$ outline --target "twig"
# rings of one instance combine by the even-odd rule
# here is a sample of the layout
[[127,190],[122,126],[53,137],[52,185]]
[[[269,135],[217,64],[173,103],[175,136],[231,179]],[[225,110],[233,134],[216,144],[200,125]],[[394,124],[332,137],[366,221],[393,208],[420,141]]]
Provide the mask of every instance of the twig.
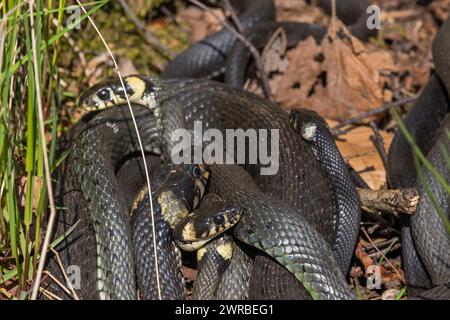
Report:
[[367,211],[373,213],[382,212],[397,215],[398,213],[402,213],[411,215],[415,212],[419,201],[419,194],[415,188],[409,188],[405,189],[385,189],[379,190],[361,189],[357,189],[361,203],[362,208]]
[[[52,248],[51,249],[51,250],[54,254],[56,256],[57,262],[60,268],[64,278],[67,284],[69,284],[69,281],[65,269],[61,260],[58,252]],[[72,285],[69,285],[69,288],[71,292],[73,297],[75,300],[79,300],[79,298],[75,290]],[[50,273],[49,274],[50,276]]]
[[244,28],[239,18],[238,17],[234,8],[230,2],[229,0],[223,0],[224,5],[224,9],[229,12],[231,18],[236,27],[237,30],[242,34],[244,34]]
[[397,250],[397,249],[401,248],[401,244],[399,243],[395,243],[394,241],[390,243],[389,247],[386,248],[379,251],[378,253],[377,251],[367,254],[370,255],[368,256],[374,259],[378,259],[382,258],[382,255],[386,255],[393,251]]
[[386,104],[378,108],[362,113],[359,115],[345,121],[344,121],[332,128],[333,135],[337,136],[341,134],[341,129],[347,126],[357,123],[362,120],[366,118],[380,114],[386,112],[392,108],[398,107],[415,101],[419,95],[415,95],[412,97],[407,97],[392,103]]
[[[380,241],[374,241],[374,245],[375,243],[378,248],[384,248],[384,247],[392,245],[392,242],[396,243],[399,239],[398,237],[394,237],[394,238],[384,240],[380,239]],[[374,249],[374,246],[370,243],[366,245],[362,245],[362,246],[365,251],[370,251],[368,250]]]
[[252,55],[258,70],[260,74],[261,86],[264,94],[266,98],[273,101],[274,100],[271,91],[267,75],[266,75],[261,57],[258,51],[248,39],[244,35],[240,33],[234,28],[226,21],[217,15],[215,12],[205,5],[197,0],[188,0],[188,1],[202,9],[208,12],[213,16],[228,30],[233,33],[236,38],[243,43]]
[[[70,290],[62,283],[53,275],[49,272],[48,271],[44,271],[44,275],[45,274],[61,288],[67,295],[72,297],[71,294]],[[78,298],[77,300],[79,300]]]
[[150,45],[155,47],[164,54],[171,59],[175,57],[176,53],[172,50],[160,42],[156,36],[148,30],[145,26],[136,16],[132,11],[129,6],[125,0],[118,0],[123,9],[137,29],[142,38]]
[[31,299],[36,300],[39,291],[40,283],[44,267],[51,236],[56,215],[56,209],[53,195],[53,191],[50,170],[45,133],[43,109],[42,105],[40,84],[38,68],[36,36],[34,18],[34,0],[29,1],[30,13],[30,21],[33,62],[33,68],[36,90],[36,98],[41,142],[44,164],[44,168],[50,211],[50,216],[48,222],[48,227],[46,231],[36,276],[34,280]]
[[55,294],[46,289],[42,288],[40,288],[40,290],[43,294],[49,298],[57,300],[61,300],[63,299],[59,297]]
[[384,141],[383,137],[382,137],[378,128],[374,121],[370,121],[370,126],[372,129],[374,133],[374,135],[369,137],[371,138],[370,139],[374,145],[378,152],[382,161],[382,162],[385,169],[386,171],[388,167],[387,164],[387,156],[385,148]]

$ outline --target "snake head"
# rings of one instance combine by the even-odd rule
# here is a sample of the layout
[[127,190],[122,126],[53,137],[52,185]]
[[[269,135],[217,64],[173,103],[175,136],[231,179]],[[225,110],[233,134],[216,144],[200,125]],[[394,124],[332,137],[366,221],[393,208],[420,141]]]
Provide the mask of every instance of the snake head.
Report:
[[301,137],[305,140],[309,142],[315,142],[319,137],[318,132],[324,130],[328,130],[328,126],[324,119],[317,113],[309,109],[302,108],[292,109],[289,120],[293,128],[300,133]]
[[119,79],[106,80],[91,87],[84,92],[80,97],[77,105],[86,110],[93,111],[101,110],[115,105],[127,103],[127,99],[132,103],[153,106],[149,104],[153,103],[152,94],[155,90],[152,81],[141,76],[135,75]]
[[201,247],[212,239],[228,230],[236,225],[242,216],[243,212],[242,206],[234,203],[230,203],[222,200],[216,196],[210,198],[208,194],[203,201],[205,202],[199,208],[189,215],[177,225],[174,231],[174,236],[178,243],[184,250],[193,251]]

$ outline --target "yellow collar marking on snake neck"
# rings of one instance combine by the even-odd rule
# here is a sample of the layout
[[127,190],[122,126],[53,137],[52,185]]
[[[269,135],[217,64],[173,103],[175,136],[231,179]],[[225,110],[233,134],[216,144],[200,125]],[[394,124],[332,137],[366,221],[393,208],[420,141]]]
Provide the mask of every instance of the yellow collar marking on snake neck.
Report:
[[226,243],[225,243],[218,245],[216,249],[219,254],[226,260],[230,260],[232,256],[233,251],[233,247],[232,243],[228,242]]
[[125,79],[126,82],[131,89],[132,87],[133,93],[129,98],[130,101],[136,101],[142,99],[142,96],[143,98],[146,87],[145,81],[140,78],[135,76],[130,76]]
[[183,228],[182,235],[182,237],[184,241],[192,241],[196,239],[196,234],[195,230],[194,223],[190,222]]
[[206,247],[201,247],[203,248],[198,249],[197,254],[197,261],[201,261],[206,252]]

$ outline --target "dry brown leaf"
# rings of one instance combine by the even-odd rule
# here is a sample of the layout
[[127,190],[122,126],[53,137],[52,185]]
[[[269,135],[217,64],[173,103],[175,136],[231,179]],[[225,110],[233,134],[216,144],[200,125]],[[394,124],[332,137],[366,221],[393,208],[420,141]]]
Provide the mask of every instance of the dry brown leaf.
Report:
[[[182,21],[188,24],[191,28],[191,32],[189,36],[192,43],[198,42],[207,36],[215,32],[219,31],[222,27],[221,23],[216,19],[214,15],[209,12],[193,6],[188,6],[190,7],[181,8],[178,13],[177,17]],[[217,8],[211,8],[212,12],[223,19],[225,18],[222,10]]]
[[[337,141],[337,145],[344,159],[358,172],[365,170],[373,166],[374,170],[367,171],[360,174],[363,180],[373,189],[380,189],[386,182],[386,172],[380,156],[370,139],[370,136],[373,135],[373,131],[369,127],[361,126],[339,137],[345,141]],[[393,138],[393,134],[382,130],[380,132],[385,144],[385,149],[388,150]],[[327,119],[328,124],[332,127],[338,123]]]
[[131,60],[127,58],[123,57],[122,56],[119,60],[118,65],[120,73],[123,76],[127,76],[132,75],[140,73],[139,72]]
[[361,41],[351,36],[342,23],[338,22],[338,27],[346,36],[342,38],[333,39],[329,33],[324,39],[319,47],[311,37],[299,44],[289,55],[290,64],[285,74],[285,78],[276,95],[276,100],[289,109],[297,106],[301,106],[313,109],[325,117],[334,119],[343,120],[362,112],[368,111],[381,105],[390,96],[383,93],[385,77],[380,77],[380,73],[394,70],[391,53],[386,50],[368,50]]
[[291,108],[295,106],[307,105],[307,101],[308,93],[317,81],[317,77],[321,70],[320,63],[317,58],[321,53],[320,48],[316,43],[313,37],[309,37],[304,41],[300,42],[296,49],[289,52],[288,57],[289,64],[276,92],[276,100],[284,106]]
[[312,23],[327,24],[329,20],[329,16],[318,6],[313,6],[309,4],[304,0],[275,0],[276,11],[277,21],[295,21],[299,22]]
[[100,77],[102,73],[102,68],[100,67],[104,64],[110,63],[111,61],[110,55],[106,51],[101,53],[100,53],[88,61],[85,70],[84,70],[88,85],[91,86],[98,82]]

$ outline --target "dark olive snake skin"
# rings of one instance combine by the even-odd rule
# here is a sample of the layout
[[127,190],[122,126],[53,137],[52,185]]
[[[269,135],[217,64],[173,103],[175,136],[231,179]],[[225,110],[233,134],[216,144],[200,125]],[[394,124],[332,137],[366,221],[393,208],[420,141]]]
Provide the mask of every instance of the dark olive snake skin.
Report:
[[[202,40],[179,55],[168,65],[162,74],[162,78],[215,78],[224,72],[223,68],[225,65],[227,55],[235,40],[233,33],[225,28],[222,30]],[[234,9],[242,13],[239,18],[243,27],[246,29],[263,22],[275,20],[275,9],[273,0],[264,0],[252,1],[232,0],[230,2]]]
[[[197,300],[212,300],[216,299],[219,285],[223,274],[229,265],[233,252],[233,239],[231,236],[225,235],[214,240],[206,246],[199,261],[197,271],[198,269],[197,277],[195,281],[192,295],[192,299]],[[225,253],[230,255],[225,257],[220,250],[225,247],[229,248],[228,252]]]
[[252,274],[254,254],[252,247],[247,246],[235,239],[233,246],[233,255],[230,263],[222,275],[221,280],[216,295],[216,299],[221,300],[248,300],[250,296],[249,294],[250,290],[250,282]]
[[[418,252],[431,279],[433,286],[443,285],[450,282],[450,238],[449,231],[445,226],[442,218],[438,213],[433,203],[432,196],[442,211],[442,215],[448,219],[450,218],[450,196],[448,192],[440,182],[426,169],[423,176],[431,193],[425,192],[425,186],[419,182],[418,190],[421,198],[415,214],[411,217],[411,223],[412,235]],[[437,141],[428,154],[428,159],[446,182],[450,183],[450,168],[446,161],[443,151],[450,155],[450,114],[444,118]],[[433,236],[426,232],[426,230],[433,232]]]
[[[323,118],[313,111],[306,109],[294,109],[291,113],[290,120],[294,127],[311,146],[315,154],[325,171],[332,187],[335,199],[337,212],[335,217],[350,225],[359,226],[361,219],[361,210],[359,197],[347,166],[334,141],[334,138],[330,131],[328,126]],[[335,221],[335,227],[336,239],[333,245],[333,251],[338,253],[336,256],[341,269],[344,274],[348,272],[351,260],[357,239],[359,229],[355,228],[351,229],[343,228],[344,222]]]
[[[210,189],[225,199],[236,201],[244,206],[245,211],[240,223],[235,227],[234,234],[238,239],[263,251],[282,264],[302,283],[314,299],[350,299],[354,297],[347,285],[330,248],[314,228],[305,221],[293,209],[287,208],[285,204],[266,195],[259,190],[252,179],[244,169],[236,165],[212,165],[212,172]],[[240,177],[239,179],[228,179],[229,176]]]
[[[148,79],[140,77],[130,77],[125,79],[130,97],[134,94],[133,86],[141,88],[151,88],[149,95],[138,96],[131,101],[142,103],[146,102],[150,109],[158,105],[160,115],[164,115],[163,119],[165,132],[161,134],[163,141],[169,141],[171,128],[179,128],[184,122],[192,127],[195,119],[202,120],[204,127],[249,129],[258,128],[275,128],[279,130],[280,167],[277,174],[264,176],[259,175],[259,165],[248,165],[247,169],[261,188],[265,187],[268,193],[277,194],[285,203],[296,203],[295,208],[305,208],[301,214],[313,221],[318,221],[314,224],[320,231],[328,224],[331,231],[334,211],[329,186],[320,166],[309,148],[289,124],[287,116],[279,107],[252,94],[217,83],[204,80],[168,80]],[[296,269],[290,271],[296,275],[298,280],[303,281],[314,298],[351,298],[350,292],[346,288],[345,280],[338,267],[330,261],[315,267],[318,262],[300,262],[313,266],[313,270],[308,269],[304,270],[299,269],[299,261],[295,258],[284,263]],[[97,92],[113,101],[118,101],[122,91],[119,87],[119,81],[102,83],[91,90],[81,99],[87,105],[103,107],[103,102],[98,103]],[[312,237],[310,242],[325,250],[330,250],[324,239],[305,221],[299,220],[303,222],[291,232],[302,232],[303,223],[307,225],[305,235]],[[291,168],[286,165],[291,157],[297,161],[298,157],[302,157],[302,166]],[[292,220],[291,214],[299,211],[286,208],[276,208],[277,211],[288,212],[286,222]],[[177,104],[183,108],[186,117],[180,123],[176,118],[178,117]],[[241,240],[260,249],[261,245],[242,235]],[[311,181],[308,195],[297,192],[305,187],[306,181]],[[245,209],[253,208],[243,217],[253,214],[257,207],[257,202],[251,202],[252,207],[245,207]],[[267,207],[265,218],[269,220],[276,211],[272,211]],[[296,243],[293,249],[302,251],[301,243]],[[274,182],[286,188],[273,189]],[[221,192],[219,196],[226,200],[232,200]],[[332,236],[333,231],[322,233],[326,237]],[[323,255],[323,259],[333,259],[328,253]],[[330,218],[324,218],[326,212],[330,213]],[[262,199],[268,203],[260,205],[266,207],[270,201]],[[327,273],[319,268],[331,269]],[[323,198],[314,202],[313,197]],[[324,292],[315,292],[322,287]],[[333,289],[331,285],[336,285],[339,289]],[[350,229],[358,226],[347,225]],[[307,249],[310,244],[303,243]],[[105,87],[109,95],[104,94]],[[268,253],[276,254],[269,249]],[[272,257],[282,259],[278,255]],[[328,200],[330,205],[325,207]],[[282,220],[279,227],[284,225]],[[257,215],[256,219],[263,219]],[[227,116],[222,116],[224,111]],[[316,192],[311,190],[322,190]]]
[[[180,220],[187,216],[188,212],[194,209],[199,196],[196,190],[195,180],[190,173],[191,166],[177,166],[164,164],[154,172],[150,180],[152,184],[152,194],[155,223],[155,230],[158,260],[158,267],[161,275],[159,279],[161,291],[161,298],[165,300],[178,300],[186,298],[185,285],[181,269],[182,265],[181,252],[174,242],[172,237],[173,229],[173,223],[169,221],[169,218]],[[145,185],[136,198],[136,203],[131,212],[131,225],[132,233],[131,238],[133,255],[136,271],[136,279],[139,291],[139,298],[145,300],[159,300],[154,253],[153,237],[149,192]],[[175,206],[180,199],[190,207],[184,212]],[[168,210],[164,210],[167,206],[167,200],[164,196],[169,193],[173,196],[173,204]],[[143,199],[139,199],[140,195],[143,195]]]
[[[233,45],[227,47],[226,51],[222,50],[220,55],[213,55],[209,47],[204,53],[198,48],[205,48],[204,41],[192,46],[180,55],[180,59],[176,59],[167,65],[170,72],[162,74],[166,78],[185,78],[208,77],[211,73],[202,73],[190,68],[194,59],[216,70],[222,71],[225,60],[225,82],[239,88],[243,86],[250,54],[245,45],[240,41],[229,42]],[[274,263],[264,256],[256,259],[256,266],[250,292],[260,292],[261,295],[250,296],[254,299],[306,299],[309,295],[300,287],[290,286],[289,291],[274,283],[289,285],[293,280],[287,271],[275,266],[263,266]],[[291,22],[280,22],[268,21],[266,15],[263,22],[250,27],[246,26],[245,37],[259,49],[263,48],[276,29],[282,27],[286,34],[288,47],[294,46],[300,41],[312,35],[318,42],[323,38],[327,30],[325,26]],[[377,30],[367,28],[367,20],[370,14],[366,12],[370,2],[366,1],[341,0],[337,2],[337,16],[348,25],[351,33],[362,40],[366,40],[370,37],[376,35]],[[252,13],[258,15],[265,11],[270,12],[270,1],[247,1],[250,9],[252,5],[257,8]],[[348,264],[350,259],[349,252],[353,250],[353,245],[347,245],[346,252],[340,252],[345,258],[339,258],[344,269],[344,264]],[[214,39],[220,42],[220,38],[223,33],[230,33],[230,40],[235,38],[225,27],[221,32],[210,36],[205,41],[210,42]],[[331,0],[322,0],[316,3],[330,13],[331,11]],[[345,242],[349,244],[357,231],[356,224],[350,223],[353,229]],[[242,13],[241,19],[245,20],[247,11],[237,11]],[[268,188],[261,187],[263,191],[271,193],[272,186]],[[294,208],[299,208],[296,203],[289,202]],[[337,245],[341,250],[344,246]],[[221,48],[226,48],[222,43]]]
[[[450,282],[450,242],[449,235],[435,207],[431,205],[429,196],[422,183],[418,182],[411,148],[402,133],[398,130],[389,151],[388,166],[388,176],[391,187],[409,187],[418,185],[421,198],[416,213],[411,217],[401,217],[402,231],[403,262],[405,266],[407,284],[410,295],[421,295],[423,290]],[[446,161],[439,149],[440,144],[448,153],[449,137],[444,133],[444,128],[448,128],[448,116],[444,119],[449,110],[450,74],[449,75],[450,61],[448,55],[450,36],[450,21],[448,18],[438,32],[433,43],[433,55],[436,71],[416,102],[413,108],[407,115],[404,121],[405,125],[428,160],[444,178],[446,182],[450,181],[448,168],[444,165]],[[450,213],[449,205],[450,199],[449,195],[430,173],[425,170],[424,175],[426,183],[432,191],[436,201],[443,210],[443,214],[448,217]]]
[[[293,276],[299,280],[314,299],[352,299],[353,295],[347,287],[343,275],[331,250],[331,245],[336,242],[337,235],[333,232],[333,221],[339,221],[334,214],[335,199],[326,174],[315,159],[313,154],[286,124],[287,118],[277,107],[258,97],[212,82],[200,80],[174,80],[162,81],[153,79],[146,82],[146,88],[158,105],[158,112],[163,115],[158,123],[152,123],[149,146],[151,150],[157,153],[163,152],[167,156],[171,149],[170,134],[175,128],[186,127],[192,129],[193,120],[201,120],[205,128],[243,128],[280,128],[280,170],[274,177],[257,175],[262,164],[246,165],[246,171],[237,165],[213,166],[213,177],[210,191],[216,192],[225,199],[242,202],[245,206],[246,213],[235,230],[235,235],[242,241],[263,251],[268,255],[258,255],[255,261],[259,261],[259,266],[272,266],[271,281],[261,281],[258,285],[268,287],[270,282],[285,283],[300,288],[287,296],[274,291],[275,297],[304,298],[305,291]],[[84,279],[89,279],[83,289],[85,297],[132,299],[136,297],[133,281],[134,277],[129,241],[129,222],[124,214],[127,204],[114,177],[118,159],[110,156],[112,150],[118,151],[120,142],[100,144],[115,134],[117,127],[113,121],[100,126],[82,133],[75,147],[83,150],[73,152],[73,166],[69,165],[68,174],[76,177],[74,184],[81,189],[77,194],[85,199],[84,203],[72,205],[69,211],[85,218],[76,228],[85,230],[75,243],[85,243],[84,258],[97,250],[97,261],[81,261],[79,265],[88,264],[83,273]],[[436,258],[442,258],[432,250],[432,259],[424,258],[432,272],[433,285],[446,280],[444,268],[434,265]],[[198,76],[214,75],[223,65],[223,61]],[[290,163],[301,162],[304,167],[300,169],[289,167]],[[179,67],[166,72],[167,77],[183,69]],[[101,143],[88,146],[88,139],[98,139]],[[292,243],[286,243],[282,237],[296,237]],[[129,146],[121,150],[122,154],[133,151]],[[429,219],[417,218],[416,225]],[[117,88],[117,83],[109,84],[114,92]],[[430,210],[430,204],[423,206],[423,212]],[[104,114],[110,115],[109,110],[101,113],[98,119]],[[145,126],[145,121],[139,120],[139,125]],[[443,237],[440,244],[448,245]],[[154,150],[162,142],[161,150]],[[109,198],[118,194],[118,200]],[[439,48],[435,56],[444,51]],[[92,243],[97,243],[96,248],[92,249]],[[272,259],[276,260],[281,264],[274,264]],[[105,168],[96,168],[107,163]],[[67,198],[70,207],[72,200]],[[116,228],[115,223],[123,224]],[[419,227],[417,232],[424,234]],[[73,253],[67,253],[78,259]],[[229,177],[240,177],[234,180]],[[347,228],[354,228],[353,224]]]
[[[79,267],[81,282],[77,293],[80,298],[87,299],[136,299],[136,291],[134,280],[134,269],[131,246],[131,234],[126,201],[114,175],[124,155],[138,151],[136,137],[131,123],[129,111],[124,107],[118,107],[103,112],[87,122],[81,122],[73,128],[74,136],[69,150],[72,150],[55,173],[55,190],[59,208],[55,230],[55,237],[66,231],[77,222],[76,227],[56,249],[65,267],[74,266]],[[150,112],[140,107],[134,108],[136,118],[140,123],[141,134],[145,135],[144,146],[153,146],[158,139],[158,132]],[[51,259],[48,267],[59,280],[64,278],[55,260]],[[49,286],[50,290],[61,297],[67,297],[62,289],[52,282]]]
[[[159,299],[155,273],[155,264],[153,252],[153,238],[151,224],[149,202],[148,194],[147,194],[139,209],[132,222],[132,234],[133,252],[133,256],[136,267],[136,274],[139,291],[139,298],[145,300],[155,300]],[[160,216],[155,222],[158,257],[158,265],[160,273],[164,276],[160,277],[161,298],[164,300],[180,300],[186,298],[185,283],[181,271],[182,264],[181,253],[173,241],[171,235],[171,226]]]

